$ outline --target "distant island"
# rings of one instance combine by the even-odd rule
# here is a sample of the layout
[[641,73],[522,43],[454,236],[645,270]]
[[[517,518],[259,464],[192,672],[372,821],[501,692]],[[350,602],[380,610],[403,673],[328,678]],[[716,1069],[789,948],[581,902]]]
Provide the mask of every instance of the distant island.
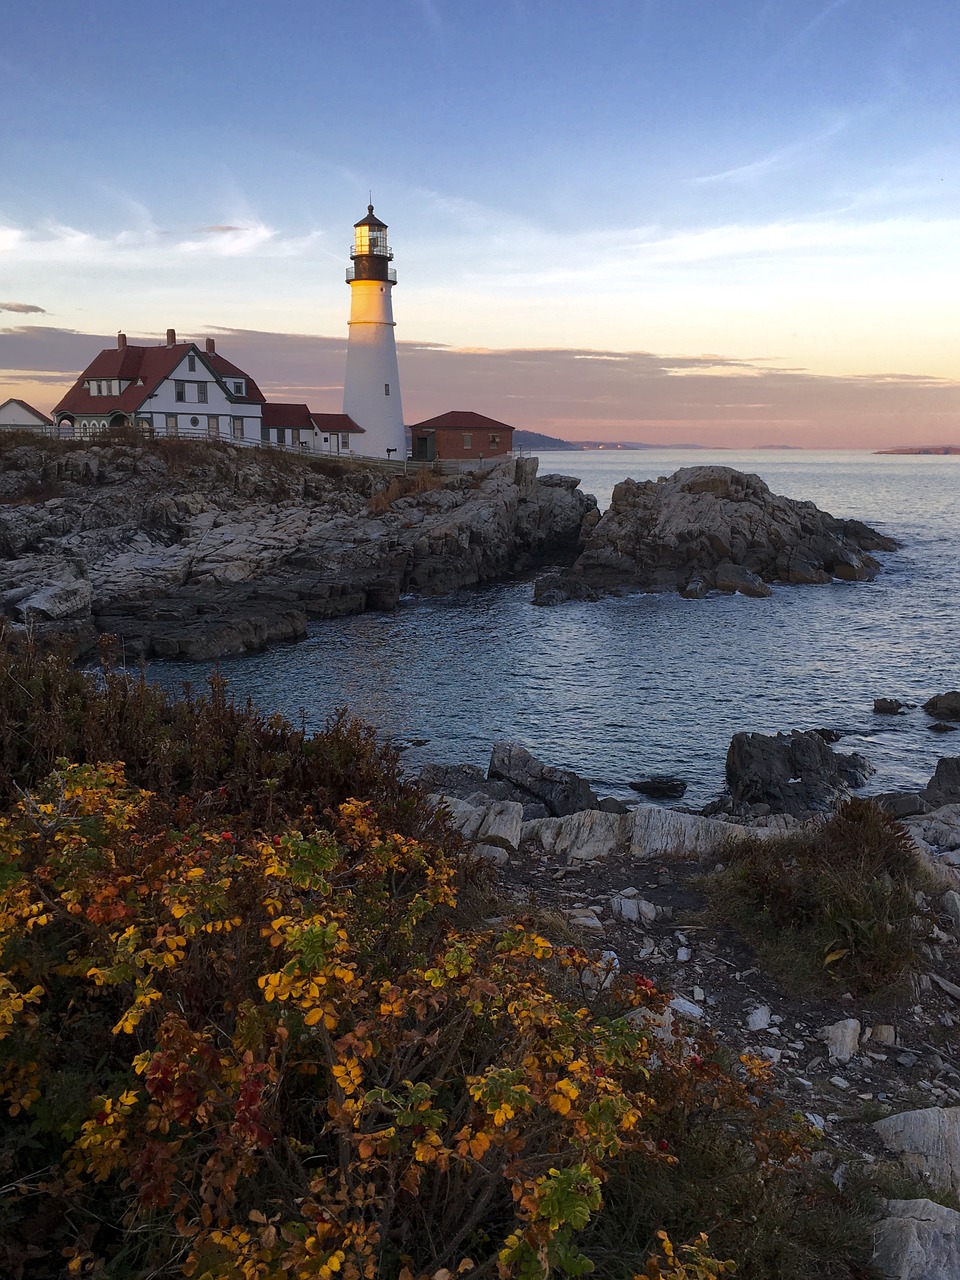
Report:
[[626,441],[571,441],[528,430],[516,429],[513,435],[514,446],[521,449],[563,451],[611,450],[682,449],[698,450],[707,447],[697,444],[688,444],[678,443],[672,444]]
[[940,445],[930,446],[907,446],[875,451],[878,455],[960,455],[960,446]]

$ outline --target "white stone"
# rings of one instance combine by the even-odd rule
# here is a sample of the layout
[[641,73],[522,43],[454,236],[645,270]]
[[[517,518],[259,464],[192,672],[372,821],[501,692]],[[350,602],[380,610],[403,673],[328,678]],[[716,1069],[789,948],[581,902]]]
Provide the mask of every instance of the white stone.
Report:
[[705,1015],[703,1008],[692,1001],[682,996],[675,996],[670,1002],[669,1007],[683,1016],[698,1021],[703,1020]]
[[889,1024],[878,1024],[871,1029],[870,1036],[871,1041],[877,1044],[889,1046],[895,1046],[897,1041],[896,1030],[894,1026]]
[[857,1052],[862,1024],[856,1019],[845,1019],[823,1027],[817,1033],[817,1038],[825,1040],[830,1058],[842,1062],[847,1062]]
[[885,1216],[876,1228],[874,1240],[874,1264],[888,1280],[956,1280],[960,1275],[960,1215],[957,1211],[925,1199],[887,1201],[885,1207]]
[[484,843],[501,847],[510,852],[515,852],[519,849],[523,819],[523,808],[521,804],[509,801],[496,801],[485,810],[475,838]]
[[613,896],[610,901],[611,909],[614,917],[622,920],[627,923],[637,923],[640,917],[637,899],[620,896]]
[[749,1031],[754,1032],[767,1029],[771,1021],[771,1010],[769,1006],[765,1005],[760,1005],[753,1009],[748,1016],[746,1020],[746,1026]]

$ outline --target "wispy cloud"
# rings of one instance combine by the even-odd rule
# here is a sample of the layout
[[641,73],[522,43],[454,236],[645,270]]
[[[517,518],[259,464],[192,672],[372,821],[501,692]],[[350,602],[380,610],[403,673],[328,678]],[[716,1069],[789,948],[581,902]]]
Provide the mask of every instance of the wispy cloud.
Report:
[[706,185],[726,183],[737,183],[746,184],[757,181],[770,173],[783,171],[804,160],[824,143],[847,130],[853,117],[848,114],[841,114],[829,123],[826,127],[753,160],[715,173],[693,177],[687,181],[693,185]]
[[307,253],[323,235],[317,230],[300,237],[284,233],[262,222],[255,221],[247,224],[215,224],[201,229],[201,238],[142,226],[110,234],[94,233],[69,225],[50,223],[34,228],[22,228],[0,225],[0,255],[9,254],[19,263],[82,265],[108,262],[115,267],[152,269],[162,265],[177,255],[198,256],[287,258]]
[[48,314],[44,308],[37,305],[25,303],[7,301],[9,302],[0,302],[0,312],[7,312],[26,315],[35,314],[45,315]]

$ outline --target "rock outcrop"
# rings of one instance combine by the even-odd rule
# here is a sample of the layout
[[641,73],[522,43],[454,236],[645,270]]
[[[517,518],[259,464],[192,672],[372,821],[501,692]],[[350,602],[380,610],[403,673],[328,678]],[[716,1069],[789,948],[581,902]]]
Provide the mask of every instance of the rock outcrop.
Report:
[[923,1198],[912,1200],[888,1200],[885,1205],[883,1218],[876,1228],[874,1264],[886,1280],[956,1280],[960,1275],[960,1212],[935,1202]]
[[657,482],[625,480],[614,488],[611,505],[586,540],[584,550],[569,571],[542,579],[537,585],[534,602],[544,604],[628,591],[676,591],[695,599],[714,591],[757,596],[770,595],[770,583],[827,583],[834,580],[857,581],[874,578],[880,566],[870,552],[896,549],[896,542],[857,521],[836,519],[811,503],[774,495],[759,477],[720,466],[689,467]]
[[449,477],[388,477],[372,468],[197,442],[163,441],[154,446],[28,446],[7,451],[0,474],[0,613],[13,625],[75,635],[82,650],[102,631],[119,636],[127,656],[208,659],[302,637],[309,619],[395,607],[403,593],[435,594],[493,579],[551,560],[573,558],[583,521],[597,506],[572,477],[537,477],[537,459],[508,459],[486,470]]
[[934,696],[923,704],[923,710],[938,720],[960,720],[960,691],[953,690]]
[[739,815],[755,817],[773,813],[803,817],[832,810],[839,801],[864,784],[875,770],[865,758],[856,753],[842,754],[832,750],[820,732],[795,730],[788,734],[766,735],[755,733],[734,734],[728,749],[725,768],[729,799],[715,807]]

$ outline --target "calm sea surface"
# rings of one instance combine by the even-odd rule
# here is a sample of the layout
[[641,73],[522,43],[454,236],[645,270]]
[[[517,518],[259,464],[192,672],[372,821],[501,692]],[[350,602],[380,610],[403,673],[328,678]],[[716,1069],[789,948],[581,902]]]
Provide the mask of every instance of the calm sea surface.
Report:
[[[834,515],[861,519],[902,541],[902,550],[882,556],[883,568],[875,583],[777,587],[768,599],[717,597],[691,602],[674,595],[643,595],[549,608],[533,608],[530,581],[463,591],[449,598],[404,602],[394,614],[369,614],[312,625],[306,642],[220,664],[236,695],[316,729],[341,705],[408,746],[403,757],[412,772],[427,761],[487,763],[492,741],[516,739],[543,759],[586,775],[601,793],[629,796],[628,781],[654,773],[674,773],[690,783],[684,803],[701,805],[722,788],[724,755],[732,733],[829,726],[847,735],[837,749],[862,751],[878,768],[868,791],[925,784],[941,754],[960,754],[960,736],[932,734],[920,710],[895,718],[872,715],[873,698],[886,695],[914,703],[960,685],[960,456],[880,456],[849,452],[658,450],[541,454],[540,471],[577,475],[605,509],[614,484],[626,476],[651,479],[690,465],[720,463],[759,474],[775,492],[812,501]],[[204,680],[204,667],[155,662],[150,677],[172,689]]]

